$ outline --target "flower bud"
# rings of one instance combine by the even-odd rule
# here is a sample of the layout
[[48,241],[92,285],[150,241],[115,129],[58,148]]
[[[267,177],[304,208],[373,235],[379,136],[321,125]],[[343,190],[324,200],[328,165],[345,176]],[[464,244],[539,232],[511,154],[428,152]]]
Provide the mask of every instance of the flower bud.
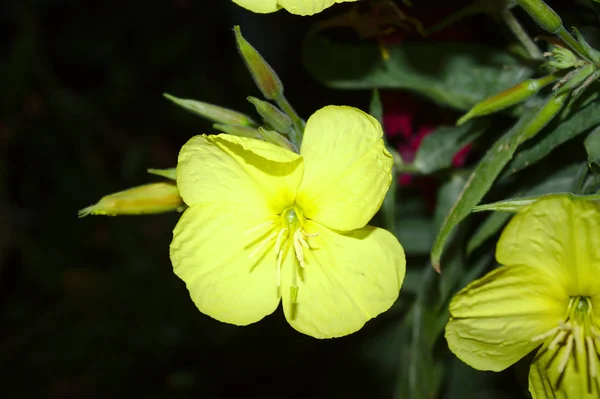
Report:
[[272,131],[261,128],[258,128],[259,133],[260,133],[264,140],[268,142],[290,150],[290,151],[298,153],[298,149],[289,141],[284,137],[276,131]]
[[213,124],[213,128],[221,132],[236,136],[243,137],[253,138],[258,139],[263,139],[257,129],[239,125],[229,125]]
[[258,113],[269,125],[277,131],[284,134],[288,132],[292,127],[292,122],[290,118],[276,107],[267,102],[251,96],[246,99],[255,106]]
[[573,52],[566,48],[561,46],[556,46],[552,51],[544,54],[546,56],[551,56],[553,59],[548,60],[547,63],[549,66],[558,69],[566,69],[583,65],[584,61],[580,60]]
[[184,203],[174,182],[161,182],[136,187],[109,195],[104,197],[96,204],[85,208],[79,211],[79,217],[83,217],[89,215],[106,215],[110,216],[152,214],[163,213],[173,211],[177,211],[181,212],[185,207]]
[[517,2],[531,17],[538,25],[548,32],[555,33],[563,27],[561,17],[542,0],[517,0]]
[[549,75],[542,78],[526,80],[515,86],[505,91],[485,99],[476,105],[457,121],[457,125],[461,125],[474,117],[483,116],[494,112],[499,111],[522,102],[536,93],[545,86],[557,79],[554,75]]
[[565,91],[565,93],[550,96],[546,103],[542,106],[533,118],[526,126],[519,140],[519,144],[533,137],[547,125],[558,113],[563,108],[569,93]]
[[582,84],[586,79],[596,71],[595,65],[591,64],[587,64],[582,67],[571,71],[560,80],[553,88],[557,94],[565,93],[570,91],[576,88]]
[[283,86],[278,76],[274,71],[258,52],[242,35],[239,26],[235,25],[233,29],[235,34],[237,45],[240,53],[257,86],[265,98],[270,100],[274,100],[280,97],[283,92]]
[[255,122],[249,117],[239,112],[211,104],[189,99],[180,99],[164,92],[163,96],[179,106],[195,114],[215,122],[226,124],[249,126],[254,126]]

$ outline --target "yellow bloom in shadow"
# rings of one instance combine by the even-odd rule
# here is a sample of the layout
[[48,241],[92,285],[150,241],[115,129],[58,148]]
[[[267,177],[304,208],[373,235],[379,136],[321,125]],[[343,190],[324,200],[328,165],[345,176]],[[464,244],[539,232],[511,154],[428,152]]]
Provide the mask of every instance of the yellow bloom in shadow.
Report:
[[534,399],[552,398],[589,399],[600,398],[600,206],[594,202],[570,199],[566,197],[552,197],[535,203],[519,212],[506,227],[497,245],[496,258],[502,266],[470,284],[456,295],[450,305],[450,318],[445,335],[450,349],[463,361],[476,369],[498,371],[505,369],[533,350],[539,348],[531,365],[529,375],[529,389]]
[[385,311],[396,301],[405,273],[405,257],[402,247],[392,233],[366,225],[378,210],[391,183],[392,158],[383,143],[381,126],[375,119],[359,110],[349,107],[328,106],[314,113],[307,122],[300,154],[256,139],[226,135],[196,136],[182,147],[177,165],[177,181],[181,196],[189,207],[176,226],[171,247],[171,258],[175,273],[186,283],[192,298],[200,311],[220,321],[238,325],[253,323],[274,312],[282,300],[286,319],[298,331],[319,338],[338,337],[356,332],[370,319]]
[[358,0],[233,0],[233,2],[255,13],[271,13],[283,8],[292,14],[301,15],[303,16],[312,15],[320,12],[336,3],[354,1]]

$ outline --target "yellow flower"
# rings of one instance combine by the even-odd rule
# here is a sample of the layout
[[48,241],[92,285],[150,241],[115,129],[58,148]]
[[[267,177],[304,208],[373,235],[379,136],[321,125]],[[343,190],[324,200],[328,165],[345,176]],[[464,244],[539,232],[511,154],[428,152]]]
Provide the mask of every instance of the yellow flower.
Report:
[[600,398],[600,206],[594,202],[570,199],[561,195],[541,200],[520,211],[506,227],[497,245],[496,258],[502,266],[469,285],[455,296],[450,305],[451,318],[446,328],[446,339],[451,350],[463,361],[476,369],[498,371],[505,369],[539,346],[529,371],[529,389],[534,399],[550,398],[589,399]]
[[175,273],[185,282],[193,300],[200,311],[220,321],[238,325],[254,323],[275,311],[281,300],[287,321],[298,331],[319,338],[339,337],[357,331],[370,319],[387,310],[396,301],[405,271],[405,259],[403,249],[394,236],[385,230],[365,225],[380,207],[391,180],[392,158],[383,145],[381,127],[376,120],[359,110],[349,107],[328,106],[314,113],[307,122],[300,154],[260,140],[221,134],[196,136],[182,147],[177,165],[177,183],[182,197],[188,206],[175,229],[170,251]]
[[277,11],[282,8],[293,14],[306,16],[307,15],[312,15],[320,12],[336,3],[352,1],[358,1],[356,0],[233,0],[233,2],[255,13],[271,13]]

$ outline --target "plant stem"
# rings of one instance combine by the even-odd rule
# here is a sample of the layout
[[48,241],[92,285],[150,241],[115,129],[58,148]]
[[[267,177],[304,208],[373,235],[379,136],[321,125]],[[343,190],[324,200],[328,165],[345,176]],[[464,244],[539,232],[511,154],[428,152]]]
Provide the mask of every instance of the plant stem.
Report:
[[508,26],[523,46],[529,53],[532,59],[537,60],[543,60],[543,55],[538,47],[529,36],[525,31],[522,26],[509,9],[506,9],[501,12],[502,17],[504,21]]
[[577,40],[563,27],[561,27],[554,33],[566,44],[573,50],[578,53],[581,57],[589,61],[590,61],[583,48]]
[[294,110],[287,100],[283,94],[274,101],[280,108],[292,121],[293,125],[293,129],[290,131],[289,136],[290,140],[299,150],[301,146],[305,123],[298,115]]

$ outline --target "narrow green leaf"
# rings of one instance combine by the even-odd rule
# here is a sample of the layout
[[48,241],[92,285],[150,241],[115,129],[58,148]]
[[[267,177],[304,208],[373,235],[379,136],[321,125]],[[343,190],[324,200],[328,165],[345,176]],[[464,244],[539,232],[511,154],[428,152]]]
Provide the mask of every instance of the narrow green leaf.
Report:
[[172,180],[176,180],[176,168],[172,168],[168,169],[147,169],[147,172],[151,174],[161,176]]
[[376,88],[372,92],[371,98],[369,106],[369,114],[379,121],[381,125],[383,123],[383,107],[380,96],[379,92]]
[[303,51],[303,59],[308,70],[324,85],[339,89],[364,89],[383,88],[408,89],[417,92],[439,104],[462,110],[467,110],[480,101],[490,96],[503,91],[519,83],[533,74],[533,68],[521,64],[517,58],[496,49],[473,44],[428,42],[405,42],[401,45],[389,47],[390,59],[383,60],[376,44],[355,44],[335,42],[317,34],[312,34],[306,39]]
[[530,121],[536,110],[528,112],[518,120],[516,124],[491,147],[481,160],[467,181],[459,197],[445,219],[436,238],[430,255],[433,267],[439,272],[441,257],[447,241],[455,226],[468,216],[473,208],[486,194],[506,164],[511,160],[520,140],[523,131]]
[[588,164],[591,171],[598,176],[600,176],[600,126],[598,126],[588,135],[584,142],[585,147],[588,155]]
[[[443,302],[447,299],[461,275],[464,267],[464,259],[463,248],[464,234],[458,234],[448,240],[452,243],[445,255],[445,262],[444,273],[441,274],[439,281],[440,298]],[[440,187],[437,197],[437,204],[434,217],[434,231],[438,231],[448,213],[459,197],[467,180],[468,175],[455,173],[447,182]]]
[[596,101],[577,111],[565,120],[553,130],[543,135],[541,139],[533,143],[529,146],[519,151],[507,167],[506,172],[502,175],[503,178],[519,171],[537,162],[543,158],[558,146],[600,124],[600,102]]
[[413,164],[420,173],[428,174],[451,166],[453,158],[460,149],[477,139],[487,128],[489,124],[488,120],[478,120],[458,126],[446,126],[440,127],[424,138],[417,151]]
[[396,235],[401,244],[408,255],[423,255],[429,253],[433,241],[432,226],[431,221],[426,218],[414,218],[403,218],[396,226]]
[[[536,196],[559,192],[565,192],[571,190],[574,183],[578,178],[577,171],[580,167],[579,165],[569,165],[551,174],[538,183],[530,187],[525,191],[517,191],[510,194],[515,197]],[[468,256],[488,239],[494,235],[501,229],[511,216],[511,213],[498,212],[494,212],[487,217],[476,232],[472,235],[467,243],[466,251]]]
[[533,196],[509,199],[488,204],[477,206],[473,208],[473,212],[488,211],[493,211],[514,213],[525,207],[545,198],[559,197],[564,196],[574,200],[593,200],[595,201],[600,200],[600,194],[582,195],[575,194],[568,192],[561,193],[554,193],[537,196]]

